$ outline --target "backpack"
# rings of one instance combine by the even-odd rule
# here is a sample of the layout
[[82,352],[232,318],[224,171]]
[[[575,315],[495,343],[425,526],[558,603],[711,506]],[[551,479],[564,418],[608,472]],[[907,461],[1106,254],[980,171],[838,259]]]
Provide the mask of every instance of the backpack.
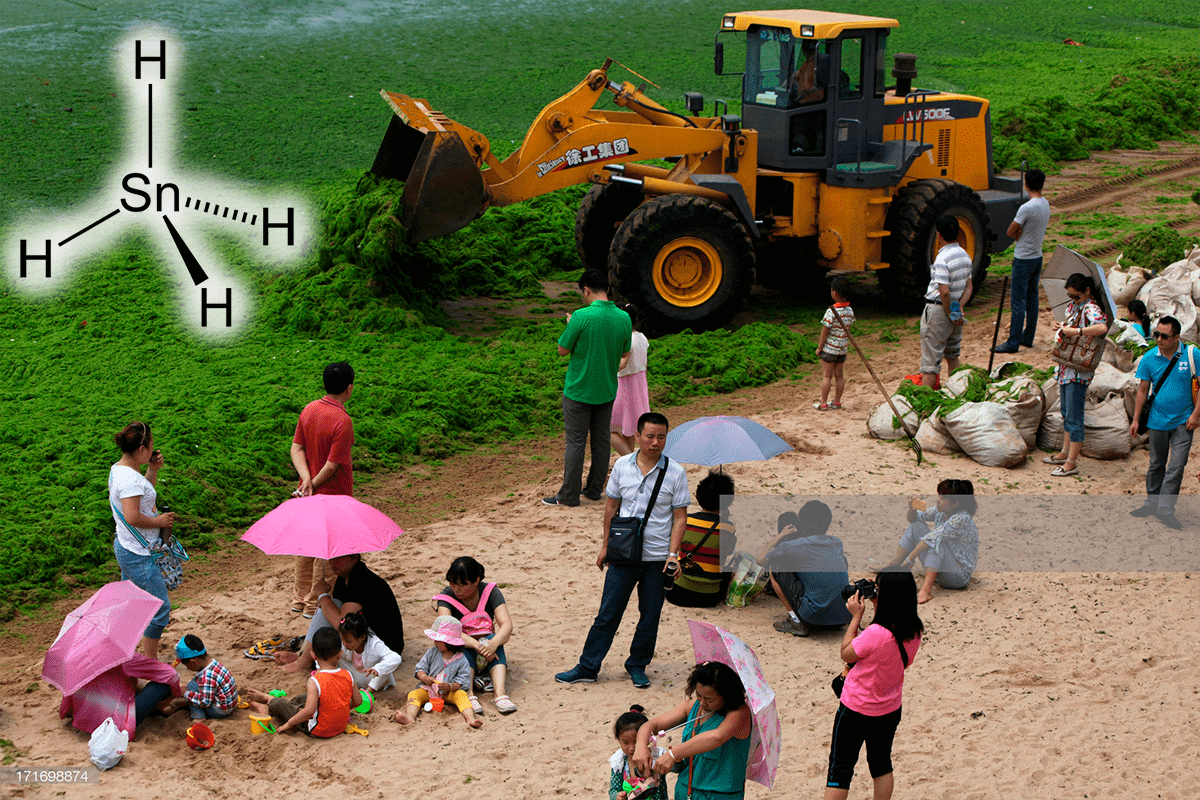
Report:
[[492,590],[496,587],[496,583],[487,583],[480,596],[478,607],[473,611],[469,610],[453,596],[442,594],[435,595],[432,599],[436,601],[443,601],[455,608],[463,615],[461,619],[463,633],[476,638],[494,633],[494,624],[492,619],[486,611],[487,603]]

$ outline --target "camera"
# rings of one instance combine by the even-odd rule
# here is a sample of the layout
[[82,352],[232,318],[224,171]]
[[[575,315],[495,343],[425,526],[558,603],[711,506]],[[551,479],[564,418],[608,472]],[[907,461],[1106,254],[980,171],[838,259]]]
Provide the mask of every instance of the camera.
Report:
[[843,600],[848,600],[856,594],[861,594],[862,600],[867,600],[876,597],[876,585],[874,581],[863,578],[841,589],[840,593]]

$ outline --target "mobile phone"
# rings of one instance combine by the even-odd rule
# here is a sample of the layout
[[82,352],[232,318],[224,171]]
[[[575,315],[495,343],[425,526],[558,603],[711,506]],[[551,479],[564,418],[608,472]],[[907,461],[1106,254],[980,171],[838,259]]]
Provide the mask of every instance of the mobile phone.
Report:
[[918,511],[925,511],[927,507],[926,502],[922,500],[917,498],[913,498],[910,502],[911,508]]

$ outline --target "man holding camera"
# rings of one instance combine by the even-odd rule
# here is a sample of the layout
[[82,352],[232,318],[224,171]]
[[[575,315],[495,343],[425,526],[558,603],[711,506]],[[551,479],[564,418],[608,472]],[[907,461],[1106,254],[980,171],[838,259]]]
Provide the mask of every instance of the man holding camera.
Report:
[[[599,610],[589,631],[578,664],[570,670],[555,675],[556,682],[565,683],[596,682],[601,664],[610,647],[634,588],[638,590],[639,619],[625,667],[635,688],[649,688],[650,682],[645,670],[654,655],[667,575],[671,581],[680,574],[678,555],[686,524],[686,512],[690,499],[686,473],[681,465],[661,455],[667,438],[668,421],[661,413],[647,412],[639,418],[636,438],[638,449],[616,461],[606,488],[607,500],[603,517],[601,547],[595,564],[602,570],[608,565]],[[650,511],[643,532],[643,544],[640,561],[633,563],[608,563],[609,525],[615,516],[644,518],[650,505]],[[661,474],[662,481],[652,507],[650,503]]]

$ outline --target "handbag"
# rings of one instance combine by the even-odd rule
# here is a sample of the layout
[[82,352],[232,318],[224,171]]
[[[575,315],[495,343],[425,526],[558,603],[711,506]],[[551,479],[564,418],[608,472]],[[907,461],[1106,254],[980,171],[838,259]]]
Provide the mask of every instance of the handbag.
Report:
[[664,465],[658,476],[652,494],[642,517],[628,517],[614,516],[610,521],[608,533],[606,556],[607,563],[624,565],[641,563],[642,558],[644,530],[657,498],[669,464],[669,459],[664,457]]
[[148,550],[152,559],[162,575],[167,589],[172,590],[178,588],[181,583],[183,574],[183,563],[191,559],[177,537],[169,534],[167,543],[162,540],[152,546],[147,542],[138,529],[128,523],[116,504],[111,504],[117,516],[139,543]]
[[[1177,351],[1160,377],[1155,383],[1152,390],[1143,403],[1141,413],[1139,414],[1137,431],[1138,435],[1143,435],[1149,430],[1148,425],[1149,414],[1155,397],[1161,388],[1166,379],[1174,368],[1180,356]],[[1193,387],[1195,384],[1195,377],[1193,377]]]
[[[1051,358],[1056,364],[1082,372],[1094,372],[1101,361],[1108,344],[1107,336],[1090,337],[1080,334],[1072,337],[1060,335],[1051,353]],[[1080,328],[1083,316],[1083,306],[1081,306],[1071,327]]]
[[700,550],[714,531],[721,524],[719,519],[712,523],[709,529],[697,544],[689,550],[683,553],[680,562],[683,575],[691,577],[708,578],[712,575],[695,562],[694,554]]
[[[845,680],[854,664],[847,664],[842,673],[834,678],[831,682],[831,688],[837,698],[840,698],[844,687]],[[907,653],[899,639],[893,634],[894,640],[897,645],[904,669],[908,669],[909,661]]]

